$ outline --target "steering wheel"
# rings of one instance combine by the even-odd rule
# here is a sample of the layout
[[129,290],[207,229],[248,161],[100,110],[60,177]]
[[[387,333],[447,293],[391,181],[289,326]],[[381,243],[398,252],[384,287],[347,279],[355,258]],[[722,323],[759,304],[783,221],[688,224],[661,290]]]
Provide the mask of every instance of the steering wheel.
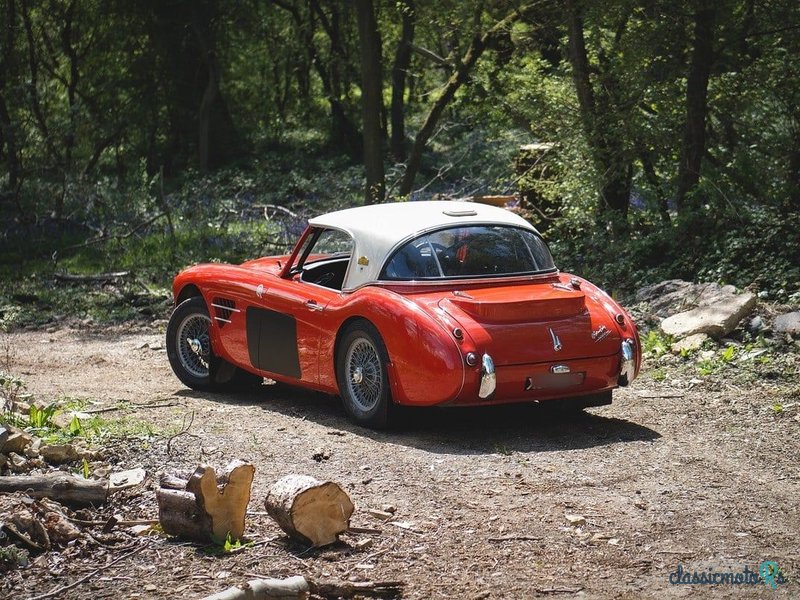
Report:
[[314,283],[318,285],[325,286],[333,280],[335,276],[333,272],[326,272],[321,275],[313,280],[313,284]]

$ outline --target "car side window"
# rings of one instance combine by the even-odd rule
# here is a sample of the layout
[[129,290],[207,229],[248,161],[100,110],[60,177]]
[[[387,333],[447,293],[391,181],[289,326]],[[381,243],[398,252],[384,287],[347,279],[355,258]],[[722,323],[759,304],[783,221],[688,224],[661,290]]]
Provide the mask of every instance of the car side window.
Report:
[[300,261],[301,281],[337,290],[341,290],[353,250],[353,240],[349,235],[341,231],[332,229],[325,229],[318,234],[309,248],[305,249]]
[[322,231],[311,249],[311,254],[332,256],[333,255],[352,254],[353,242],[352,238],[347,234],[341,231],[332,229],[327,229]]

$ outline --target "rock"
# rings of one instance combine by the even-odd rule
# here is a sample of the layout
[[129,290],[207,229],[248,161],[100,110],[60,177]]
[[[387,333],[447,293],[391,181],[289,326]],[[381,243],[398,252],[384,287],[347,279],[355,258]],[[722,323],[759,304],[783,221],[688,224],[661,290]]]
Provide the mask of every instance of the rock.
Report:
[[0,426],[0,450],[2,450],[9,436],[9,432],[6,428],[1,425]]
[[680,339],[698,333],[704,333],[718,339],[733,331],[741,319],[748,315],[755,305],[756,297],[749,293],[744,293],[725,300],[674,315],[663,320],[661,324],[662,331],[667,334]]
[[40,454],[44,460],[51,464],[60,464],[77,460],[79,458],[79,454],[76,448],[70,444],[57,444],[53,445],[48,445],[40,447]]
[[663,318],[698,307],[710,305],[736,296],[737,289],[731,285],[721,286],[715,283],[693,283],[681,280],[668,280],[654,285],[641,288],[636,295],[636,303],[647,303],[649,312]]
[[9,467],[13,471],[20,472],[26,470],[28,466],[26,458],[16,453],[12,452],[8,454]]
[[5,454],[0,454],[0,471],[6,467],[8,463],[8,460]]
[[109,477],[109,492],[112,492],[137,486],[144,481],[146,474],[144,469],[139,468],[113,473]]
[[33,436],[25,432],[17,430],[9,435],[2,448],[2,452],[6,454],[14,453],[19,454],[23,454],[26,447],[31,444],[34,438]]
[[586,524],[586,520],[584,516],[575,514],[566,514],[565,517],[568,523],[572,526],[581,526]]
[[764,323],[762,317],[757,315],[751,319],[748,325],[748,330],[753,333],[757,333],[764,329]]
[[142,524],[144,525],[136,525],[126,528],[133,534],[138,536],[142,536],[147,534],[153,530],[152,525],[148,525]]
[[34,458],[38,458],[40,455],[38,450],[38,446],[32,443],[25,447],[24,452],[25,456],[30,459]]
[[671,351],[676,354],[680,354],[682,352],[691,352],[700,349],[705,342],[711,338],[706,333],[698,333],[686,337],[676,342],[671,345]]
[[800,311],[796,311],[794,312],[786,313],[779,316],[774,320],[774,330],[778,333],[794,336],[800,335]]

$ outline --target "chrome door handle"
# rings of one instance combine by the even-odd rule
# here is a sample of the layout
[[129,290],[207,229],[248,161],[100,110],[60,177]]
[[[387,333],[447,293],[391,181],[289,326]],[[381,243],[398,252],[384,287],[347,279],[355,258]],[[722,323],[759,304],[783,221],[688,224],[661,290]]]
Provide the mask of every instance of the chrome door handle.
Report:
[[323,311],[324,307],[320,305],[314,300],[307,300],[305,303],[306,307],[310,309],[310,310],[319,311]]

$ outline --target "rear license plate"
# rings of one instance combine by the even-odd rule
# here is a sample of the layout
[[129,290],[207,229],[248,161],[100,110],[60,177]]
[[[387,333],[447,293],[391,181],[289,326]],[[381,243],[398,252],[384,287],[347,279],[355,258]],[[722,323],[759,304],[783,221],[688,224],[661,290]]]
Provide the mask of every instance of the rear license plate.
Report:
[[524,389],[527,391],[545,389],[561,389],[581,385],[585,378],[585,372],[563,373],[562,374],[552,373],[544,373],[531,376],[526,378]]

